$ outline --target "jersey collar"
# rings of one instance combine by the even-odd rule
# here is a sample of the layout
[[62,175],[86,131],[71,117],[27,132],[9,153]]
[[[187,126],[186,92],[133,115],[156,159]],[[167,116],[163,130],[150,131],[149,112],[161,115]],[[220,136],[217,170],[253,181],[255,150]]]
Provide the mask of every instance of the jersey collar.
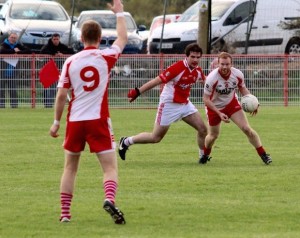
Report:
[[192,68],[190,67],[187,61],[187,59],[186,57],[183,61],[183,62],[186,67],[187,68],[191,71],[192,71],[198,67],[199,66]]
[[97,48],[93,46],[89,46],[85,48],[84,49],[84,50],[97,49]]

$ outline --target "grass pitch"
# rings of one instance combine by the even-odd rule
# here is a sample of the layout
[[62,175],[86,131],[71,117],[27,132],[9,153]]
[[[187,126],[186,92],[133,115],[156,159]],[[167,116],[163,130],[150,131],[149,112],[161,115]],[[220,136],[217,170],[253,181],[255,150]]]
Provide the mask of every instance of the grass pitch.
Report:
[[[117,199],[117,204],[125,214],[127,224],[123,226],[115,225],[111,219],[102,208],[103,191],[102,186],[102,174],[95,156],[86,150],[82,155],[72,207],[72,221],[68,224],[62,224],[58,222],[60,212],[59,195],[59,184],[63,166],[63,151],[61,147],[65,126],[63,122],[59,138],[53,139],[47,134],[53,119],[53,110],[49,109],[5,109],[0,112],[1,190],[0,207],[0,238],[45,237],[90,237],[163,238],[173,237],[242,238],[247,237],[279,238],[300,237],[300,205],[299,166],[300,162],[299,143],[300,128],[299,124],[300,112],[298,107],[280,107],[262,108],[256,117],[249,117],[250,124],[259,133],[264,146],[273,158],[273,163],[269,166],[264,165],[241,131],[232,123],[222,125],[222,133],[212,152],[213,159],[206,165],[199,165],[195,131],[183,122],[179,122],[172,125],[169,132],[161,143],[153,145],[133,145],[128,152],[126,161],[119,160],[119,173],[120,181]],[[111,110],[111,114],[116,140],[125,135],[131,135],[144,131],[152,131],[156,110]]]

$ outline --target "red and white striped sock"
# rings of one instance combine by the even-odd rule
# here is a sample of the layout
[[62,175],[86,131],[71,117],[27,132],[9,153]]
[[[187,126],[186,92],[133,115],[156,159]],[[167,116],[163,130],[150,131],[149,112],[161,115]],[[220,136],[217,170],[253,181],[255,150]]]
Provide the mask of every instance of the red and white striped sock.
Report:
[[115,198],[118,185],[117,182],[110,180],[104,182],[104,186],[105,200],[108,200],[114,204],[115,202]]
[[72,194],[62,193],[60,193],[61,209],[61,216],[60,220],[65,217],[69,219],[71,219],[71,216],[70,209],[73,196]]

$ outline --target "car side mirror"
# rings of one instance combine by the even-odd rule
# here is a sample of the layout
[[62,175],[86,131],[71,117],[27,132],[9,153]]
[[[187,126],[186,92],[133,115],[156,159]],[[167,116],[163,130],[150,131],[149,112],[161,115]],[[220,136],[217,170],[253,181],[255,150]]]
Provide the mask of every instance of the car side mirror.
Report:
[[74,24],[78,22],[78,17],[74,16],[72,17],[74,18],[70,17],[72,21],[73,25]]
[[145,25],[139,25],[138,27],[138,31],[145,31],[147,29]]

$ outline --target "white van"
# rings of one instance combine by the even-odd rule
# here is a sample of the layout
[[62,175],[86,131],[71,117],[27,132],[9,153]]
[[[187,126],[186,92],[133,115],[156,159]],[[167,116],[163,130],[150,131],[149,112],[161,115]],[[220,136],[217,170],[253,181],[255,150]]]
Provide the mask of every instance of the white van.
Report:
[[[215,49],[211,53],[225,49],[231,53],[266,54],[289,54],[300,53],[300,0],[212,0],[211,15],[211,37],[212,49]],[[162,42],[161,39],[161,28],[156,29],[153,33],[149,47],[150,53],[158,53],[161,48],[161,53],[174,54],[183,54],[185,48],[189,43],[196,42],[198,37],[199,12],[201,1],[198,1],[187,9],[182,15],[177,22],[165,25]],[[250,40],[246,41],[248,32]],[[254,12],[254,19],[252,16]]]

